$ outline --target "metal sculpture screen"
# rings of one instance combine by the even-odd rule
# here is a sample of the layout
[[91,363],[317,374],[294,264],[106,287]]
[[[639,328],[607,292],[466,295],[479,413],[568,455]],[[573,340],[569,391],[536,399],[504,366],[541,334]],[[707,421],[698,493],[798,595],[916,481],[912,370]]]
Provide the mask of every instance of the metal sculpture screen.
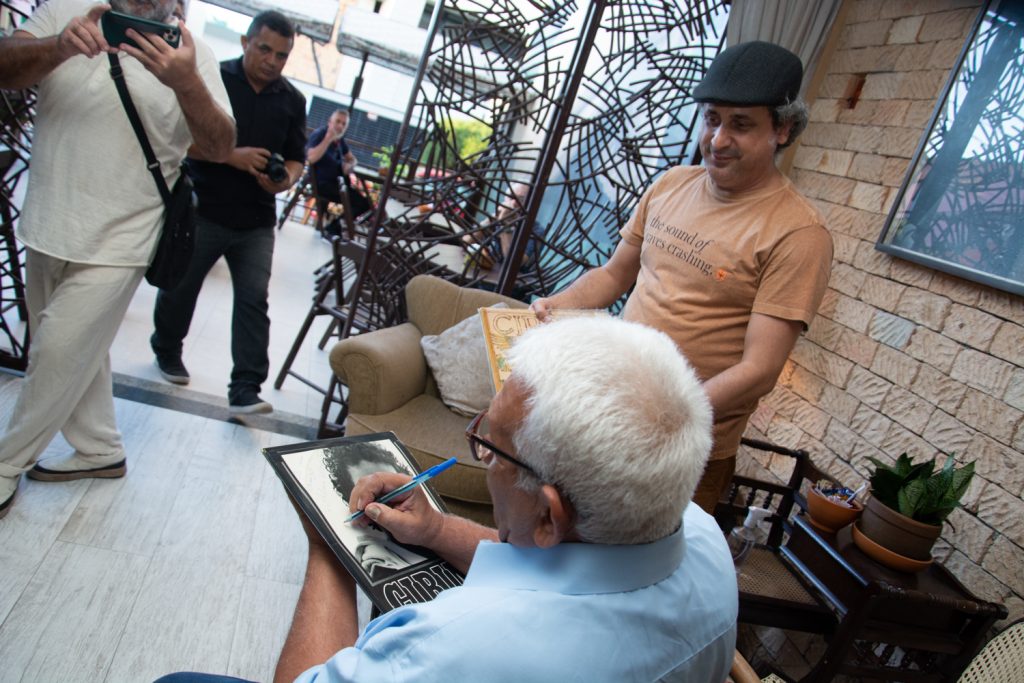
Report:
[[1024,294],[1024,85],[1024,8],[1019,2],[995,1],[983,12],[963,55],[959,70],[950,81],[902,187],[877,245],[879,250],[1018,294]]
[[695,148],[696,109],[689,94],[721,47],[728,7],[724,2],[599,2],[582,3],[461,0],[436,8],[411,104],[383,186],[371,251],[390,268],[409,274],[431,272],[470,286],[497,289],[521,298],[552,293],[609,257],[639,199],[656,175],[673,165],[691,162]]
[[[0,367],[22,370],[26,369],[29,338],[23,276],[24,249],[15,240],[14,227],[19,214],[19,196],[24,190],[30,156],[32,121],[35,103],[35,90],[14,91],[0,90],[0,242],[0,359]],[[35,3],[0,1],[0,36],[10,34],[25,19]]]

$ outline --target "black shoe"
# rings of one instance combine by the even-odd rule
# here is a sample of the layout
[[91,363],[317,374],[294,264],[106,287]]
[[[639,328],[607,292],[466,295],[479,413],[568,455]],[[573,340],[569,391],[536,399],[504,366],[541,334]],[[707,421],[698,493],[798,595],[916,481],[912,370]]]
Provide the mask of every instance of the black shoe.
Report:
[[113,464],[96,468],[72,469],[50,469],[37,464],[27,472],[27,477],[34,480],[49,482],[59,482],[72,481],[89,478],[120,478],[125,476],[127,470],[126,465],[127,460],[123,459]]
[[188,385],[190,381],[190,375],[179,356],[156,355],[155,362],[162,377],[168,382],[179,385]]
[[235,415],[262,414],[271,413],[274,407],[268,402],[261,399],[257,393],[253,393],[244,395],[233,401],[229,401],[229,409],[230,413]]

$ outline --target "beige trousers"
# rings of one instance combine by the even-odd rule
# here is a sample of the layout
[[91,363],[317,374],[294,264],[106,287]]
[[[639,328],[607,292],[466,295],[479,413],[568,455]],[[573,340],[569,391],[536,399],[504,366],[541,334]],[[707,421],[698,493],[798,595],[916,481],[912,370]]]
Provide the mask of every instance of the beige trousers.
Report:
[[59,430],[78,452],[90,455],[104,455],[123,452],[123,445],[115,420],[109,350],[132,297],[145,272],[145,267],[121,267],[99,266],[69,262],[26,248],[26,292],[31,338],[27,372],[6,432],[0,442],[0,476],[15,477],[30,468]]

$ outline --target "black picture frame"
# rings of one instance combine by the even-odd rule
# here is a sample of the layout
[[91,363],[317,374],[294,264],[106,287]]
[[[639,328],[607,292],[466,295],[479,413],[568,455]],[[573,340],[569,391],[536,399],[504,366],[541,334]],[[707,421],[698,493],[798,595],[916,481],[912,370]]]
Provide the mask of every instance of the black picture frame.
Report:
[[1024,295],[1024,3],[1011,0],[988,0],[980,11],[954,69],[945,86],[890,211],[875,247],[882,252],[1015,294]]
[[[344,521],[349,515],[347,497],[358,477],[377,471],[393,471],[415,476],[419,470],[414,460],[392,431],[358,436],[319,440],[262,449],[263,453],[289,494],[381,614],[402,605],[429,601],[445,589],[461,585],[464,577],[457,570],[428,549],[398,542],[379,527],[354,527]],[[430,503],[441,512],[446,511],[443,503],[425,483],[422,488]]]

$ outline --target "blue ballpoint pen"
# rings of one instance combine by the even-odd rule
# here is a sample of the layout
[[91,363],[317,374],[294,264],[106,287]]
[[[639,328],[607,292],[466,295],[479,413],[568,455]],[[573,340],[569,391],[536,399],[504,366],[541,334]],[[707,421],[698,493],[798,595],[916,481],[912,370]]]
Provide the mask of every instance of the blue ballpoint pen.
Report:
[[[457,462],[457,458],[452,457],[447,460],[426,470],[418,475],[402,486],[389,492],[372,502],[379,503],[386,503],[400,495],[407,492],[420,485],[452,466]],[[361,510],[354,513],[345,519],[345,523],[349,523],[357,519],[363,515],[364,511]]]

